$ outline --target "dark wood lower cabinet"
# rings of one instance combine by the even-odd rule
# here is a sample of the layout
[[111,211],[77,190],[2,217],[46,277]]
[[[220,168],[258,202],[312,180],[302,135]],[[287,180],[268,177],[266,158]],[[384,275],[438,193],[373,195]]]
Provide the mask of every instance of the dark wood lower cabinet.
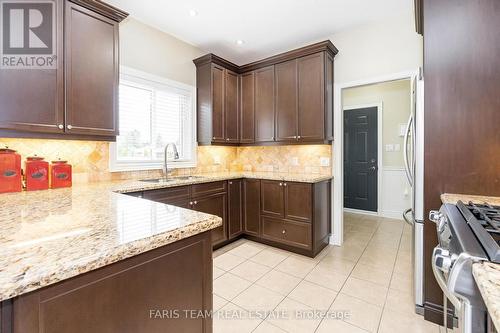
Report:
[[229,239],[236,237],[242,234],[243,230],[243,219],[242,215],[243,201],[243,180],[240,179],[236,180],[232,180],[228,181],[228,235]]
[[260,208],[261,186],[261,181],[256,179],[245,179],[243,185],[243,203],[244,201],[243,210],[244,225],[245,233],[254,236],[260,236]]
[[331,181],[325,181],[312,184],[306,183],[252,179],[238,179],[226,181],[220,181],[148,191],[129,193],[132,195],[155,201],[190,209],[222,217],[223,225],[211,231],[213,248],[218,248],[242,236],[261,242],[305,255],[313,257],[323,249],[329,242],[329,237],[331,233]]
[[227,227],[227,219],[226,215],[227,207],[227,197],[226,193],[220,193],[198,198],[194,200],[193,199],[191,208],[197,211],[218,216],[222,218],[223,222],[221,226],[217,228],[211,230],[212,236],[212,244],[215,246],[228,240]]
[[[80,333],[97,332],[101,333],[170,332],[212,332],[212,319],[199,317],[189,318],[183,310],[212,311],[212,249],[209,231],[200,234],[121,261],[1,303],[1,319],[0,328],[2,333]],[[179,317],[174,319],[163,317],[165,311],[178,311]]]

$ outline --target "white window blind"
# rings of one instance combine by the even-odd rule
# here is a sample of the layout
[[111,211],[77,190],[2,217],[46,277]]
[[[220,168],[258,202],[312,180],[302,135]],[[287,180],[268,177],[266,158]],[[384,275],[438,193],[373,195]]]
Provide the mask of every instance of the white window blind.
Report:
[[164,149],[168,143],[175,143],[178,149],[179,155],[179,160],[173,160],[173,149],[168,150],[169,167],[188,167],[196,165],[196,145],[194,129],[194,87],[156,77],[149,74],[130,70],[122,70],[119,91],[119,129],[120,133],[115,144],[112,145],[110,157],[110,167],[112,171],[154,169],[163,167]]

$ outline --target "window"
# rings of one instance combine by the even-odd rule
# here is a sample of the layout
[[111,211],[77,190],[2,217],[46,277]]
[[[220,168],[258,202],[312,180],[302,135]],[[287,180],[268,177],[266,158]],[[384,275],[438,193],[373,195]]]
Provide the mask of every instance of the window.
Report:
[[196,167],[195,113],[194,109],[195,103],[195,91],[194,87],[135,70],[122,68],[120,76],[119,95],[119,135],[115,143],[111,144],[110,155],[110,167],[111,171],[159,169],[163,167],[164,149],[167,143],[175,143],[179,153],[179,159],[173,160],[173,151],[170,147],[168,153],[169,167]]

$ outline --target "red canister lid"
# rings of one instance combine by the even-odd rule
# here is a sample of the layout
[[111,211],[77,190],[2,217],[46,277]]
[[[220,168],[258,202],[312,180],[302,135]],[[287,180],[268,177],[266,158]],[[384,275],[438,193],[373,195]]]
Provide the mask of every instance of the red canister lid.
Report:
[[27,157],[27,160],[30,161],[40,161],[45,159],[42,157],[34,156],[30,156],[32,157]]
[[6,148],[0,148],[0,153],[6,154],[9,153],[14,153],[17,151],[7,148],[9,147],[4,147]]

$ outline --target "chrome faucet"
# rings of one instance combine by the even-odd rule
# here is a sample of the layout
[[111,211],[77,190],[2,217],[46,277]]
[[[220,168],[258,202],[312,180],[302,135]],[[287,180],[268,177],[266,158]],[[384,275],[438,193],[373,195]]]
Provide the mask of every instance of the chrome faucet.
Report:
[[164,164],[163,169],[165,177],[165,181],[167,181],[168,175],[168,159],[167,155],[168,147],[171,146],[172,146],[174,153],[174,160],[178,160],[179,158],[179,154],[176,146],[175,143],[169,143],[165,146],[164,151]]

